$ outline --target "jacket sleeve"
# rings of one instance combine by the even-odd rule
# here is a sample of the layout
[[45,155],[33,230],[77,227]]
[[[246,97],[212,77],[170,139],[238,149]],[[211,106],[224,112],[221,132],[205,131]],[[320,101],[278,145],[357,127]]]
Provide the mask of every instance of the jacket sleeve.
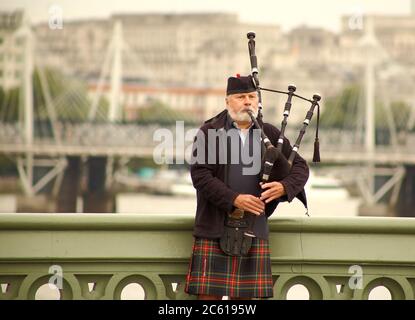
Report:
[[220,152],[221,148],[216,148],[215,141],[208,141],[208,136],[205,131],[201,129],[198,132],[193,143],[190,171],[193,185],[200,194],[210,202],[220,209],[226,212],[232,211],[235,198],[238,196],[238,193],[229,188],[223,181],[216,177],[216,173],[219,159],[216,155],[216,151]]

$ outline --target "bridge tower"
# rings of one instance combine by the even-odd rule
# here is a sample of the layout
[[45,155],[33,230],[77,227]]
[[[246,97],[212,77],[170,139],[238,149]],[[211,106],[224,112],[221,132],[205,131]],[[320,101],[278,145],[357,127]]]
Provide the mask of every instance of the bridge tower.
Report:
[[[89,115],[89,120],[92,121],[95,117],[102,90],[103,83],[108,71],[111,67],[110,80],[111,87],[110,94],[110,103],[107,121],[111,123],[115,123],[121,119],[121,105],[122,75],[123,30],[121,21],[115,20],[113,26],[113,32],[99,80],[97,89]],[[89,157],[86,163],[87,169],[87,189],[83,196],[84,212],[113,212],[115,209],[115,196],[111,189],[113,179],[115,160],[112,156],[102,156],[98,157]]]
[[[385,51],[376,39],[373,16],[366,16],[365,21],[365,33],[361,40],[361,48],[364,53],[364,63],[365,114],[365,136],[364,143],[368,161],[366,164],[366,179],[358,179],[358,185],[364,201],[359,210],[359,215],[383,215],[387,216],[404,215],[402,210],[406,211],[407,205],[399,205],[400,201],[407,196],[401,189],[403,181],[407,185],[412,185],[411,181],[415,176],[407,174],[407,167],[402,165],[398,165],[392,168],[375,167],[376,147],[375,101],[376,91],[375,71],[377,65],[388,58]],[[392,148],[397,148],[397,132],[389,102],[386,104],[385,109],[387,118]],[[390,191],[389,197],[385,196]]]
[[[24,64],[22,81],[23,95],[23,106],[19,115],[20,127],[23,132],[26,151],[23,155],[18,155],[16,160],[19,176],[24,191],[24,195],[18,198],[18,211],[56,211],[56,203],[52,201],[50,196],[46,194],[40,194],[45,188],[49,188],[53,199],[58,193],[63,173],[67,165],[67,160],[63,157],[43,158],[35,157],[33,152],[34,134],[33,82],[34,69],[36,64],[34,52],[36,43],[36,40],[31,29],[29,17],[25,13],[22,24],[12,36],[19,37],[24,40]],[[57,131],[56,124],[56,113],[52,101],[45,74],[43,68],[37,68],[40,82],[40,87],[45,98],[47,114],[51,124],[52,133],[56,143],[60,144],[60,138]]]
[[[20,179],[24,190],[24,195],[18,197],[17,212],[79,212],[115,212],[115,199],[114,194],[111,190],[113,179],[115,160],[113,156],[57,156],[35,157],[34,152],[35,122],[33,100],[33,78],[35,66],[38,72],[42,93],[45,98],[48,118],[55,143],[59,146],[62,142],[57,127],[57,116],[50,92],[46,75],[42,66],[35,61],[35,37],[32,32],[29,20],[26,15],[24,23],[15,35],[25,39],[24,74],[22,85],[23,89],[24,103],[20,117],[26,153],[17,156],[16,161]],[[110,94],[110,105],[107,117],[108,122],[115,123],[121,119],[120,101],[122,85],[122,54],[123,46],[122,25],[120,21],[114,21],[112,37],[109,44],[98,84],[96,95],[93,100],[88,115],[89,121],[94,121],[105,80],[109,72],[111,89]],[[86,176],[85,191],[81,198],[82,176]]]

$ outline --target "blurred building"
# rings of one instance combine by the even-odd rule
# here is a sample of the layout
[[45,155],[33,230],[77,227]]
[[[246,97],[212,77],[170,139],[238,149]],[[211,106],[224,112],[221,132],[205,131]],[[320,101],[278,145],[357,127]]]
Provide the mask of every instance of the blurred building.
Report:
[[394,16],[378,15],[371,15],[362,18],[362,28],[351,28],[350,23],[352,17],[348,16],[342,18],[342,29],[340,43],[343,52],[349,52],[349,61],[350,65],[357,65],[362,58],[362,52],[353,48],[354,44],[358,42],[368,26],[367,19],[371,19],[374,33],[379,44],[380,48],[378,55],[383,57],[380,61],[380,66],[377,73],[377,97],[384,102],[397,101],[402,101],[415,107],[413,103],[415,97],[413,86],[415,75],[415,2],[413,0],[413,10],[411,15]]
[[224,79],[227,75],[237,73],[248,73],[250,69],[245,34],[252,29],[256,30],[263,44],[258,50],[264,58],[281,37],[280,29],[274,25],[251,25],[240,23],[236,15],[229,14],[212,13],[208,14],[117,14],[106,20],[66,21],[62,30],[51,30],[46,23],[35,27],[39,49],[38,54],[50,65],[56,65],[68,72],[92,80],[98,79],[112,35],[112,30],[115,20],[122,23],[123,75],[124,82],[147,84],[206,87],[222,87]]
[[[53,30],[45,22],[35,27],[38,60],[67,74],[75,75],[89,81],[92,96],[104,65],[108,50],[113,34],[114,22],[122,22],[122,73],[123,83],[121,100],[130,121],[141,107],[145,107],[149,102],[157,100],[175,109],[185,110],[200,118],[209,117],[224,107],[224,98],[227,76],[237,74],[249,74],[250,66],[246,35],[248,31],[255,30],[257,34],[257,40],[261,42],[257,50],[261,70],[269,69],[275,47],[279,45],[282,35],[279,27],[275,25],[257,25],[241,23],[235,14],[210,13],[206,14],[117,14],[106,20],[65,21],[63,29]],[[110,91],[107,85],[103,92],[109,99]],[[109,71],[105,82],[109,83]]]
[[13,12],[0,12],[0,87],[7,89],[18,86],[20,83],[22,78],[24,62],[24,38],[20,35],[18,33],[19,28],[23,25],[24,17],[23,11],[15,11]]
[[[121,103],[124,107],[125,120],[128,121],[140,120],[140,110],[145,108],[155,103],[161,103],[177,111],[183,112],[191,118],[197,121],[202,121],[221,111],[225,108],[225,88],[206,88],[184,87],[147,86],[135,84],[125,84],[122,88],[122,92]],[[110,90],[110,86],[104,86],[103,93],[109,100]],[[91,100],[96,90],[96,85],[90,85],[89,89]]]
[[[396,16],[378,15],[370,15],[366,17],[346,16],[342,18],[342,28],[339,34],[319,28],[312,28],[305,26],[300,26],[284,34],[278,47],[274,51],[272,67],[268,75],[272,85],[280,88],[291,82],[295,83],[304,94],[310,96],[316,88],[325,98],[337,95],[346,85],[363,81],[367,54],[362,42],[368,24],[366,19],[371,19],[375,36],[380,48],[373,53],[379,64],[376,72],[377,98],[385,102],[402,101],[412,105],[414,100],[413,83],[415,76],[415,12],[411,15]],[[279,105],[283,104],[284,100],[280,98]],[[324,108],[324,98],[322,104]]]
[[[364,63],[359,43],[365,31],[363,19],[360,27],[350,23],[356,17],[346,16],[342,18],[342,28],[340,34],[319,28],[300,26],[284,34],[278,25],[249,24],[240,22],[237,15],[220,13],[188,14],[115,14],[107,19],[79,20],[65,21],[62,29],[51,29],[47,22],[35,25],[37,63],[53,67],[87,81],[92,95],[104,66],[112,57],[109,50],[115,22],[121,22],[122,72],[123,83],[121,100],[128,118],[132,119],[139,109],[152,101],[157,100],[169,106],[206,118],[224,107],[223,99],[227,76],[238,73],[247,74],[250,70],[246,34],[250,29],[257,32],[257,54],[262,86],[284,90],[291,83],[296,84],[300,94],[311,97],[317,90],[325,98],[336,95],[347,85],[361,80]],[[376,37],[388,55],[389,65],[377,74],[379,91],[392,97],[401,97],[406,101],[414,100],[410,78],[415,76],[415,14],[404,16],[371,16]],[[13,23],[1,23],[9,27],[1,28],[0,53],[0,80],[5,87],[16,83],[20,70],[22,44],[11,36],[22,17],[22,12],[3,14],[5,22],[13,19]],[[277,119],[282,110],[286,97],[264,94],[264,111]],[[103,94],[109,97],[110,67],[108,67]],[[297,120],[303,120],[302,112]]]
[[363,34],[367,25],[364,21],[368,18],[372,19],[373,23],[374,31],[379,42],[389,55],[391,59],[415,68],[415,61],[414,57],[415,53],[415,14],[404,16],[396,16],[370,15],[367,17],[363,18],[362,28],[351,28],[350,23],[352,16],[346,16],[342,18],[341,45],[346,48],[354,45]]

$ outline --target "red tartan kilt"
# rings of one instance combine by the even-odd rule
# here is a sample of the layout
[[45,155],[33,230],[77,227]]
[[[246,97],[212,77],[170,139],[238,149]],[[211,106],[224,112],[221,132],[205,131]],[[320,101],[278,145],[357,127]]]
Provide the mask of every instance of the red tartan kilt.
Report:
[[254,237],[252,246],[247,256],[239,257],[224,254],[219,245],[219,239],[215,240],[200,238],[195,238],[193,246],[193,251],[186,280],[185,293],[199,295],[198,294],[234,297],[257,298],[268,298],[273,296],[273,283],[271,270],[270,253],[268,241]]

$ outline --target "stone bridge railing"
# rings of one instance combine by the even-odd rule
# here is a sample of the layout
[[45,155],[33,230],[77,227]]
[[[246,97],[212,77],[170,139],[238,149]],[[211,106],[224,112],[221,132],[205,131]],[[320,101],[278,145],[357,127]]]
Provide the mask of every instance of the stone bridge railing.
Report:
[[[52,283],[59,299],[106,299],[139,298],[141,289],[141,296],[146,299],[186,299],[191,298],[183,292],[183,283],[191,253],[193,216],[184,215],[72,214],[0,214],[0,299],[29,299],[42,298],[42,291]],[[299,284],[307,287],[309,299],[367,299],[374,288],[381,286],[388,288],[392,299],[415,299],[415,220],[408,218],[291,218],[275,217],[270,220],[270,240],[275,299],[286,299]]]

